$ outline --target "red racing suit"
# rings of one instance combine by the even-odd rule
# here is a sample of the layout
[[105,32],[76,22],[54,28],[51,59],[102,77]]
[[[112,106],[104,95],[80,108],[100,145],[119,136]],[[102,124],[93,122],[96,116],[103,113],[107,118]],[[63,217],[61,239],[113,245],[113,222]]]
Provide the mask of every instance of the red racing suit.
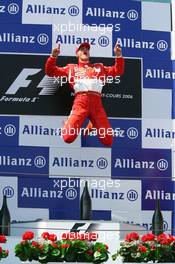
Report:
[[111,146],[113,139],[112,130],[106,114],[102,104],[101,96],[101,92],[107,78],[115,77],[124,74],[124,58],[120,57],[115,59],[115,65],[111,66],[104,66],[103,64],[99,63],[92,64],[88,63],[68,64],[64,67],[56,66],[56,58],[52,57],[49,57],[46,62],[45,67],[45,71],[48,76],[53,77],[67,77],[69,83],[71,87],[75,92],[75,98],[71,113],[70,114],[67,121],[65,123],[63,130],[63,140],[68,143],[72,143],[77,137],[84,122],[86,118],[89,118],[92,123],[94,128],[96,128],[98,137],[101,142],[107,146]]

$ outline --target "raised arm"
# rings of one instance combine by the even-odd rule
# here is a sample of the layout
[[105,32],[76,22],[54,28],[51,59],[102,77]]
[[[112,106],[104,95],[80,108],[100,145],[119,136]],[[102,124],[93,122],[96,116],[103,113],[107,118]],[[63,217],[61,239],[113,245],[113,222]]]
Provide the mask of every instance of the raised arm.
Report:
[[111,66],[104,66],[104,70],[105,70],[107,76],[110,76],[115,77],[121,75],[119,76],[123,75],[124,71],[124,58],[122,56],[122,50],[120,46],[119,45],[115,45],[114,50],[114,52],[116,56],[115,61],[115,65]]
[[67,77],[69,72],[69,70],[68,66],[62,67],[60,67],[56,66],[56,64],[57,58],[60,53],[60,45],[59,43],[58,47],[53,49],[52,52],[51,56],[47,59],[45,66],[45,71],[46,75],[47,75],[51,77],[56,77],[63,76]]

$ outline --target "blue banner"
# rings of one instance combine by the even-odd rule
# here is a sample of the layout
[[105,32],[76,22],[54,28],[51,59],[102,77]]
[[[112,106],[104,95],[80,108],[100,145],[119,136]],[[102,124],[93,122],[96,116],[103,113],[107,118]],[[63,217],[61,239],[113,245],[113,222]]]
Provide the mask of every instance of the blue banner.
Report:
[[127,28],[135,30],[140,29],[141,29],[141,3],[134,1],[118,1],[116,6],[112,0],[105,1],[107,2],[102,2],[90,0],[84,0],[83,3],[83,24],[88,24],[93,26],[96,25],[101,26],[105,25],[107,29],[110,29],[116,32],[120,31],[120,29],[124,29]]
[[112,149],[112,178],[120,177],[121,178],[125,177],[130,178],[140,178],[140,179],[156,177],[157,178],[161,178],[165,177],[167,178],[171,178],[171,150],[166,150],[158,149],[160,150],[152,149]]
[[34,181],[30,178],[23,177],[19,177],[18,182],[18,203],[19,207],[30,208],[49,208],[54,211],[62,211],[62,217],[67,211],[68,215],[71,210],[74,211],[74,217],[79,209],[80,189],[80,182],[78,178],[54,178],[38,177],[36,176]]
[[173,88],[173,84],[175,77],[175,72],[173,72],[172,63],[170,60],[158,60],[148,59],[144,58],[143,63],[143,87],[146,88],[150,88],[167,89],[171,89]]
[[22,0],[1,0],[0,5],[0,24],[11,23],[21,23],[22,17]]
[[[112,128],[113,136],[113,143],[112,148],[125,148],[126,144],[129,148],[141,148],[141,122],[140,120],[114,119],[109,119]],[[104,146],[99,140],[97,136],[97,132],[94,128],[93,130],[89,136],[82,136],[81,138],[83,147],[104,147]],[[99,132],[101,137],[104,137],[104,131],[102,128]]]
[[0,116],[0,145],[3,146],[18,146],[19,142],[19,117],[15,116]]
[[174,187],[174,182],[169,179],[158,179],[157,181],[156,177],[149,180],[142,180],[142,210],[154,210],[156,205],[156,200],[159,199],[160,199],[160,206],[161,210],[167,211],[175,209],[173,208],[175,197]]
[[172,66],[174,74],[173,81],[173,89],[172,98],[173,96],[172,100],[173,104],[172,102],[172,118],[175,119],[175,103],[174,105],[175,99],[175,60],[173,61],[172,62]]
[[22,174],[37,174],[41,175],[44,174],[48,175],[49,167],[48,162],[49,164],[49,148],[45,147],[1,147],[0,150],[0,173],[4,175],[9,174],[10,176],[15,175],[15,176],[21,173]]
[[123,55],[127,57],[140,57],[149,58],[166,59],[166,60],[171,58],[170,48],[171,46],[171,36],[169,32],[148,31],[148,30],[137,31],[133,31],[125,29],[124,31],[118,32],[113,31],[113,48],[116,43],[121,46],[123,51]]
[[46,25],[24,25],[4,24],[0,29],[0,48],[1,52],[5,52],[26,53],[42,53],[40,54],[46,53],[50,54],[52,46],[52,26]]

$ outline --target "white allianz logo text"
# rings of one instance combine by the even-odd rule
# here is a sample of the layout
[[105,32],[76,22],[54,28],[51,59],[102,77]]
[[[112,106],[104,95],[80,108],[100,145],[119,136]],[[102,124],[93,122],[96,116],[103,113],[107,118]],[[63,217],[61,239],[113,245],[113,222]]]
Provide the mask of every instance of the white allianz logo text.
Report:
[[71,157],[54,157],[52,164],[53,168],[55,166],[62,167],[66,167],[83,168],[94,168],[94,160],[78,159],[74,159]]
[[156,162],[157,161],[139,160],[135,160],[134,158],[128,159],[130,158],[116,158],[114,166],[114,168],[129,169],[150,169],[152,170],[157,169],[161,171],[163,171],[167,170],[169,166],[168,165],[168,161],[164,159],[160,159]]

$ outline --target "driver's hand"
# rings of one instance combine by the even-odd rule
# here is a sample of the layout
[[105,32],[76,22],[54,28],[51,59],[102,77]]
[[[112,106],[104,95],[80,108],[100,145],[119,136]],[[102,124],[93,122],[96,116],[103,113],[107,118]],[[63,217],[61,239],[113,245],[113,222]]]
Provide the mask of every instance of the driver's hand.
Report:
[[53,57],[57,57],[60,53],[60,45],[59,43],[56,49],[55,47],[52,51],[51,57],[52,56]]
[[122,57],[122,47],[121,49],[120,45],[116,44],[114,48],[114,52],[116,56],[117,57]]

